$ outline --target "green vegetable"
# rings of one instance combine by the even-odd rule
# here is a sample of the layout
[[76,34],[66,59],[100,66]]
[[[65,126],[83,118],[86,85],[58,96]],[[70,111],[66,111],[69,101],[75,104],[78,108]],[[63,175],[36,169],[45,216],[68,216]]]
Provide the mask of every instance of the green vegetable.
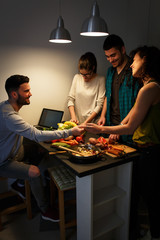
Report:
[[73,122],[69,121],[67,121],[63,123],[58,123],[58,130],[70,129],[76,126],[77,126],[77,124]]
[[69,148],[72,147],[68,144],[60,142],[56,142],[51,144],[53,145],[51,146],[61,146]]
[[47,128],[45,128],[44,126],[43,131],[52,131],[53,129],[53,127]]

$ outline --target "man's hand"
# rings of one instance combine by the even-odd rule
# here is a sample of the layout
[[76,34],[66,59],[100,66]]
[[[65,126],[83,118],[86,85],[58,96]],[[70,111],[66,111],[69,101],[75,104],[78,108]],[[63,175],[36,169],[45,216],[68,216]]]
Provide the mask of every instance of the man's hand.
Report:
[[77,126],[75,127],[74,127],[70,130],[72,130],[72,134],[73,136],[77,136],[83,134],[84,130],[84,128],[82,127]]

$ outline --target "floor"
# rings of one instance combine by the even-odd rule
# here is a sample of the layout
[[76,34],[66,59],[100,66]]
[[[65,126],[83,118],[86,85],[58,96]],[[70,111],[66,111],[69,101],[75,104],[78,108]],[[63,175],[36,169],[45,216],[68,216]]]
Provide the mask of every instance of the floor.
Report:
[[[27,218],[26,209],[2,217],[3,229],[0,233],[0,240],[36,240],[34,239],[41,240],[60,240],[59,224],[58,223],[54,223],[50,221],[46,221],[41,218],[41,215],[38,207],[35,200],[32,195],[31,201],[32,203],[32,212],[33,218],[30,220]],[[76,227],[73,227],[66,230],[66,240],[76,240]],[[3,200],[0,201],[0,209],[5,207],[6,204],[11,206],[16,200],[20,201],[22,200],[16,197],[10,197],[7,202]],[[67,219],[71,219],[75,217],[76,210],[72,208],[68,207],[66,207],[66,217]],[[71,198],[71,197],[75,196],[75,191],[70,191],[69,193],[65,194],[65,198],[66,200]]]
[[[40,213],[36,213],[36,214],[33,219],[29,220],[27,219],[26,212],[27,211],[23,210],[22,211],[12,214],[3,217],[3,225],[4,229],[0,232],[0,240],[36,240],[34,239],[41,240],[45,240],[43,239],[52,240],[60,240],[60,238],[59,227],[57,223],[50,223],[52,222],[42,220],[41,217]],[[71,228],[66,231],[67,240],[76,240],[76,228]],[[52,228],[53,225],[53,230]]]

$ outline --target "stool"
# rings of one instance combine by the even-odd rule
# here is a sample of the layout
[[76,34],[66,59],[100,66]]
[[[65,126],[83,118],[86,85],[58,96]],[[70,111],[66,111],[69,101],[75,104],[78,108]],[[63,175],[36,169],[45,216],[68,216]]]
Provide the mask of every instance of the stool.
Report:
[[58,192],[58,197],[59,213],[60,223],[59,221],[60,229],[60,238],[61,240],[65,240],[65,229],[74,226],[76,226],[76,219],[71,220],[73,221],[66,222],[65,217],[65,205],[68,204],[72,204],[76,205],[76,200],[75,198],[71,200],[65,201],[64,200],[64,192],[67,191],[71,190],[76,188],[76,180],[75,176],[69,169],[62,165],[59,165],[52,168],[49,168],[50,180],[50,184],[51,202],[51,206],[55,205],[54,204],[56,188],[57,188]]
[[[8,215],[8,214],[13,213],[26,208],[27,210],[27,215],[28,219],[31,219],[32,217],[31,201],[31,197],[30,188],[28,180],[25,180],[25,189],[26,199],[22,201],[24,201],[25,202],[18,203],[12,206],[9,206],[2,210],[0,210],[0,232],[3,229],[2,224],[1,216]],[[14,193],[13,191],[9,190],[9,191],[1,193],[0,194],[0,199],[6,199],[13,196],[18,196],[19,198],[18,194]],[[9,179],[5,177],[0,177],[0,181],[3,181]]]

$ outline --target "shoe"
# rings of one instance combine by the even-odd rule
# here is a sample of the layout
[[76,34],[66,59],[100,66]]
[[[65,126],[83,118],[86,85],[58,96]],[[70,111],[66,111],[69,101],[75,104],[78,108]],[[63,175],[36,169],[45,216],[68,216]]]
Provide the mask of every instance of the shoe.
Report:
[[138,239],[140,240],[151,240],[152,239],[151,236],[150,231],[146,231],[148,232],[142,237]]
[[26,199],[25,192],[25,187],[21,185],[20,187],[18,184],[18,180],[15,181],[15,182],[11,184],[11,190],[19,195],[22,199]]
[[48,209],[47,210],[45,213],[41,212],[42,216],[42,219],[54,222],[59,222],[59,215],[57,210],[55,208],[54,210],[50,208]]

